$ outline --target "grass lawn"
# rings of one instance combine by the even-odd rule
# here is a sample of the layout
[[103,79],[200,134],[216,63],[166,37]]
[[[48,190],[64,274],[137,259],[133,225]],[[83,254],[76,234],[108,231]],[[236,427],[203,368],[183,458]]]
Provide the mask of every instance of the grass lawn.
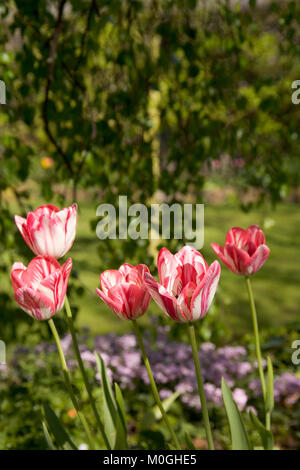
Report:
[[[202,252],[210,264],[216,258],[210,246],[211,241],[223,244],[227,230],[233,226],[239,226],[246,227],[254,223],[261,225],[265,231],[267,243],[271,250],[270,256],[266,264],[254,277],[252,282],[258,310],[259,322],[262,327],[277,326],[291,322],[300,321],[299,311],[300,297],[300,274],[298,264],[300,256],[300,212],[298,206],[286,203],[278,206],[274,211],[267,213],[265,209],[244,213],[234,206],[225,205],[205,205],[205,240]],[[101,247],[101,242],[90,229],[90,220],[95,217],[96,208],[84,201],[80,206],[80,213],[77,237],[70,254],[74,260],[74,267],[78,268],[81,281],[87,288],[87,295],[75,301],[81,306],[78,318],[79,325],[89,326],[94,333],[104,333],[110,331],[123,331],[130,328],[127,322],[118,320],[95,294],[95,288],[99,283],[100,266],[97,248]],[[244,279],[233,274],[222,263],[222,269],[219,292],[224,303],[221,314],[222,318],[228,325],[233,334],[239,334],[249,330],[250,313]],[[151,301],[150,312],[159,313],[158,307]]]

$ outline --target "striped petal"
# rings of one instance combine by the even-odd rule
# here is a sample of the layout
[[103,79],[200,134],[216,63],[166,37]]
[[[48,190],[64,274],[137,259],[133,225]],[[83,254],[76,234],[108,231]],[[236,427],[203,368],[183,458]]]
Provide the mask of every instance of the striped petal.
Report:
[[[96,292],[97,294],[106,304],[115,314],[117,316],[120,318],[124,318],[123,303],[123,301],[119,296],[112,298],[113,297],[108,297],[108,295],[101,290],[97,288],[96,287]],[[127,314],[126,316],[125,318],[127,318]]]
[[149,304],[150,300],[150,296],[148,292],[138,286],[131,283],[122,283],[122,289],[127,302],[129,311],[128,318],[131,319],[135,319],[139,317],[145,313],[145,311]]
[[248,267],[248,274],[250,275],[254,274],[260,269],[267,259],[270,253],[270,250],[268,246],[264,245],[260,245],[250,259],[250,261]]
[[217,260],[211,264],[208,270],[200,285],[198,285],[193,295],[191,302],[191,313],[193,321],[203,317],[207,312],[213,300],[218,284],[220,276],[220,265]]
[[176,298],[168,292],[164,286],[160,284],[147,272],[144,277],[146,287],[153,299],[164,312],[170,317],[174,320],[179,322],[183,321],[187,321],[185,314],[181,310],[177,303]]
[[181,277],[182,273],[182,269],[181,262],[171,253],[166,248],[162,248],[159,253],[157,263],[158,271],[161,284],[163,285],[168,292],[176,296],[179,294],[182,288],[182,281]]
[[56,313],[53,302],[49,298],[38,292],[28,287],[18,289],[15,293],[15,299],[23,310],[33,318],[39,320],[48,320]]
[[234,245],[226,244],[224,249],[224,253],[227,261],[232,271],[237,274],[244,275],[248,275],[248,266],[250,262],[250,258],[247,252],[239,248]]
[[247,228],[249,239],[257,248],[260,244],[261,245],[265,244],[265,236],[263,230],[257,225],[252,225]]
[[107,295],[109,289],[121,282],[123,279],[122,273],[117,270],[107,270],[100,274],[100,285],[103,292]]
[[28,231],[27,226],[27,220],[24,218],[17,215],[16,214],[14,218],[18,229],[23,237],[24,240],[31,250],[34,252],[34,246],[31,237],[30,231]]
[[191,303],[192,297],[197,287],[197,285],[196,284],[192,282],[188,282],[185,286],[181,292],[180,296],[178,297],[177,302],[182,311],[185,315],[187,320],[192,320],[191,307]]
[[181,263],[182,267],[182,273],[181,277],[183,286],[190,282],[192,282],[198,285],[201,281],[205,274],[208,268],[207,264],[203,257],[196,249],[188,245],[181,248],[175,256],[177,260]]
[[232,244],[238,247],[240,247],[244,246],[247,242],[249,238],[249,233],[245,230],[239,227],[232,227],[227,233],[225,241],[225,246],[228,242],[228,244]]

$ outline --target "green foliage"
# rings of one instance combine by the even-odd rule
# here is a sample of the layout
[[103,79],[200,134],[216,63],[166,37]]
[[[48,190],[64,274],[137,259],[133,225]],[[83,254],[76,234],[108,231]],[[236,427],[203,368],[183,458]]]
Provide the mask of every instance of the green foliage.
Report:
[[232,445],[232,450],[250,450],[251,446],[244,423],[243,422],[242,417],[234,400],[232,393],[223,377],[222,380],[222,389],[223,399],[229,423],[231,433]]
[[127,436],[126,423],[124,403],[122,393],[117,384],[115,386],[115,396],[110,383],[105,365],[103,360],[99,354],[95,352],[97,366],[101,381],[103,409],[103,417],[105,429],[111,449],[118,450],[122,450],[127,449]]
[[260,421],[254,414],[250,409],[250,416],[252,423],[258,432],[261,438],[263,448],[266,450],[273,450],[274,445],[274,441],[272,433],[265,428],[265,427]]
[[[57,444],[59,448],[63,449],[67,443],[73,450],[77,450],[75,445],[65,430],[63,426],[53,410],[48,404],[45,404],[43,408],[44,408],[44,413],[46,422],[48,426],[55,438]],[[43,426],[45,434],[46,430],[47,441],[49,441],[49,433],[47,433],[47,427]],[[51,441],[50,444],[51,446]]]

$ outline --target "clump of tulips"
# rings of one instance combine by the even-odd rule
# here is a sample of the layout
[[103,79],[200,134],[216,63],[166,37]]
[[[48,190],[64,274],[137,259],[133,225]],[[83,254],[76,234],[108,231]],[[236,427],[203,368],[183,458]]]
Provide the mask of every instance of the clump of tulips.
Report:
[[[80,353],[71,310],[66,293],[68,280],[72,267],[71,257],[61,266],[57,260],[69,251],[75,239],[77,220],[77,205],[60,210],[52,205],[44,205],[29,213],[26,219],[16,216],[16,224],[26,243],[37,256],[26,266],[19,262],[14,263],[11,270],[11,278],[16,300],[22,309],[36,320],[47,320],[57,345],[65,383],[74,407],[85,431],[89,449],[99,448],[97,428],[102,438],[100,448],[114,449],[128,449],[126,422],[122,392],[116,383],[113,391],[102,357],[95,353],[102,387],[103,403],[99,411]],[[185,443],[180,442],[167,415],[166,404],[161,400],[146,352],[137,319],[144,315],[152,298],[169,318],[183,325],[188,334],[193,354],[204,426],[209,449],[214,450],[214,442],[204,388],[194,322],[205,316],[213,300],[220,278],[220,264],[215,260],[209,267],[202,255],[191,246],[184,246],[174,256],[164,247],[159,253],[157,263],[159,282],[154,279],[146,265],[142,264],[135,266],[125,263],[117,270],[107,270],[100,274],[100,288],[95,289],[97,294],[120,319],[130,320],[135,331],[149,379],[153,397],[169,432],[171,449],[194,448],[191,439],[187,434]],[[264,424],[250,411],[251,422],[261,437],[262,448],[272,449],[271,416],[274,404],[273,395],[273,373],[270,358],[266,377],[263,369],[256,310],[250,281],[250,277],[260,269],[268,257],[270,251],[266,244],[263,231],[255,224],[245,229],[233,228],[227,233],[224,247],[213,243],[212,247],[215,253],[232,272],[245,278],[251,310],[257,359],[265,410]],[[71,377],[53,318],[64,306],[75,353],[95,420],[92,427],[83,413],[80,401],[74,391]],[[229,388],[223,379],[222,384],[223,399],[230,427],[233,449],[252,449],[242,417]],[[49,446],[54,447],[50,433],[54,435],[57,447],[63,448],[65,444],[76,450],[75,445],[50,407],[45,405],[43,428]]]

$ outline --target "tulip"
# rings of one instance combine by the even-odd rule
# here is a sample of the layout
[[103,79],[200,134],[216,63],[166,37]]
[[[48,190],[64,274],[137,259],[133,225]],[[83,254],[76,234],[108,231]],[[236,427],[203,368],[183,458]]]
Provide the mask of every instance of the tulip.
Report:
[[220,264],[216,261],[208,266],[202,255],[190,246],[184,246],[177,254],[173,255],[165,248],[161,248],[158,258],[158,271],[160,280],[160,284],[148,273],[144,273],[145,284],[154,300],[169,317],[178,322],[191,322],[203,317],[209,308],[214,297],[220,277]]
[[134,267],[125,263],[117,270],[108,270],[103,272],[100,276],[100,285],[102,290],[96,289],[98,295],[119,318],[128,319],[135,319],[143,315],[147,309],[150,301],[150,296],[145,287],[143,278],[145,273],[149,272],[148,266],[141,264]]
[[149,273],[145,273],[144,277],[146,286],[154,300],[169,317],[178,322],[183,322],[187,324],[187,330],[192,349],[199,394],[206,435],[209,449],[213,450],[214,446],[204,388],[195,329],[193,322],[206,314],[214,297],[218,284],[220,276],[220,265],[216,260],[209,268],[202,255],[191,246],[185,246],[173,256],[166,248],[161,248],[157,261],[160,284]]
[[51,256],[58,259],[65,255],[71,247],[75,238],[77,221],[77,203],[71,206],[60,210],[54,205],[49,204],[40,206],[34,212],[29,212],[26,219],[17,215],[15,217],[16,224],[25,241],[30,248],[36,255],[45,256]]
[[235,227],[229,230],[226,236],[225,242],[225,246],[223,247],[215,243],[211,244],[212,248],[216,254],[231,271],[236,274],[247,276],[254,274],[261,268],[269,256],[270,250],[265,243],[265,237],[261,228],[256,225],[252,225],[245,230],[239,227]]
[[149,378],[151,390],[155,401],[162,415],[162,417],[173,439],[176,449],[181,449],[176,435],[170,423],[161,401],[144,345],[141,333],[138,325],[137,318],[143,315],[147,309],[151,298],[144,284],[144,275],[149,272],[149,268],[145,264],[140,264],[134,267],[126,263],[120,266],[119,270],[108,270],[103,272],[100,276],[100,285],[102,290],[96,289],[98,295],[119,318],[131,320],[135,331],[144,362]]
[[261,384],[265,405],[266,416],[265,414],[266,429],[270,430],[271,424],[271,413],[267,406],[266,385],[262,363],[262,357],[256,308],[250,280],[250,275],[254,274],[263,266],[269,255],[270,251],[269,247],[265,244],[265,236],[261,228],[257,225],[251,225],[245,230],[239,227],[235,227],[229,230],[226,236],[225,242],[225,246],[223,247],[215,243],[211,244],[212,248],[216,254],[233,273],[244,276],[245,278],[252,318],[253,327],[258,368]]
[[27,268],[20,262],[14,263],[11,270],[11,277],[12,283],[15,293],[14,297],[22,309],[32,317],[38,320],[48,320],[61,310],[64,304],[69,275],[72,268],[72,258],[68,259],[65,264],[61,266],[55,258],[48,256],[44,257],[38,256],[31,261]]

